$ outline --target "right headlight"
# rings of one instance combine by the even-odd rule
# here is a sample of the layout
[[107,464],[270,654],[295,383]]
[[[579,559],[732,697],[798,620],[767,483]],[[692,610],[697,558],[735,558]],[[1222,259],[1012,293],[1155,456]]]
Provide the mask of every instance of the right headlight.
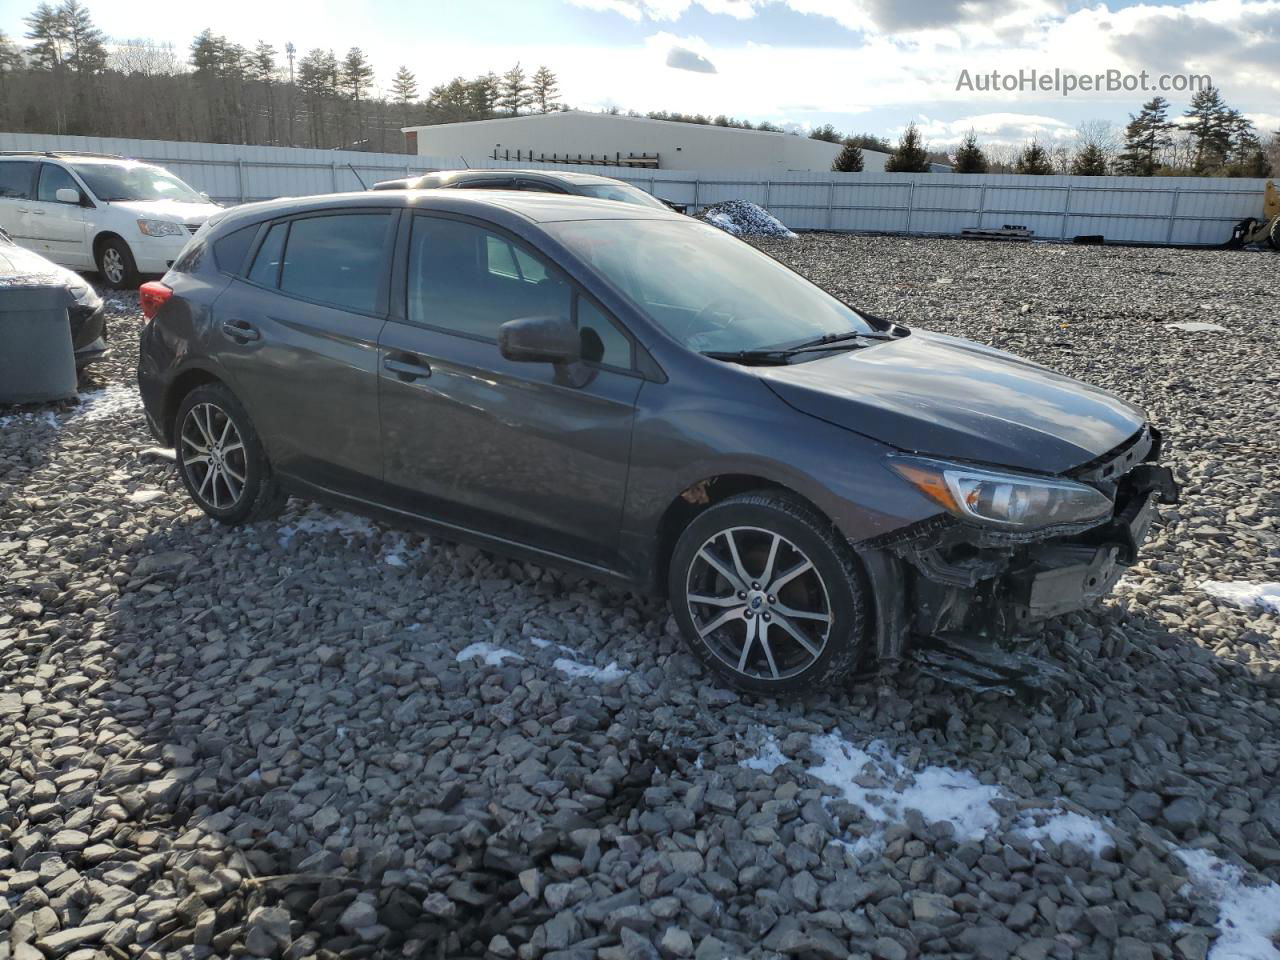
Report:
[[1115,509],[1112,500],[1093,487],[1076,482],[994,470],[917,457],[893,457],[889,462],[893,470],[930,498],[958,517],[1003,528],[1023,529],[1101,521]]

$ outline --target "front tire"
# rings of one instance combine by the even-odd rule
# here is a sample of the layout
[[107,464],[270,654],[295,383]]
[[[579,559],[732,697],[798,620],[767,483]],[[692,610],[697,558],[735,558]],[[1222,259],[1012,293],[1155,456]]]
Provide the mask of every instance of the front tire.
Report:
[[223,384],[206,384],[191,391],[179,405],[173,428],[173,443],[179,475],[192,498],[207,515],[222,523],[232,525],[266,519],[278,515],[288,498],[280,487],[247,412],[233,394]]
[[108,237],[99,244],[96,259],[99,272],[106,284],[115,289],[135,289],[140,285],[141,277],[137,270],[135,260],[127,243],[118,237]]
[[681,535],[672,554],[668,580],[670,607],[691,652],[717,676],[738,689],[772,695],[794,694],[839,682],[861,663],[867,648],[868,593],[858,561],[830,524],[808,505],[785,494],[762,492],[730,497],[699,514]]

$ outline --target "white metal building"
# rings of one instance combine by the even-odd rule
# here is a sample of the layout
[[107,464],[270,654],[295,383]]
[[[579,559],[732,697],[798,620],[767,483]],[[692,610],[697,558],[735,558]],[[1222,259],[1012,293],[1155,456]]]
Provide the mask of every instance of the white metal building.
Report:
[[[567,111],[484,120],[403,128],[410,146],[419,156],[458,157],[458,166],[478,166],[486,161],[608,163],[626,167],[689,170],[751,170],[775,173],[793,171],[828,172],[841,146],[799,135],[578,111]],[[865,172],[882,172],[887,154],[863,150]]]

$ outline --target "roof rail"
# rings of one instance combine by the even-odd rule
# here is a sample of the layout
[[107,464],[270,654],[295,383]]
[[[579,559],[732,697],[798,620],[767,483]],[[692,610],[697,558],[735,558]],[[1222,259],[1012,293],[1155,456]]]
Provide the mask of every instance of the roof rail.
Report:
[[92,157],[123,160],[128,158],[119,155],[89,151],[63,150],[5,150],[0,152],[0,156],[41,156],[50,157],[69,156]]

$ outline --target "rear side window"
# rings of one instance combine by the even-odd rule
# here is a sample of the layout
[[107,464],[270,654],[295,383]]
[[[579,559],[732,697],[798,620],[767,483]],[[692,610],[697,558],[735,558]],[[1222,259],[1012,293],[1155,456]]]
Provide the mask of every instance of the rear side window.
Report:
[[33,174],[36,165],[34,161],[2,161],[0,165],[0,198],[21,199],[30,199]]
[[312,217],[291,221],[279,283],[280,290],[302,297],[361,312],[374,312],[377,306],[378,292],[390,268],[385,246],[391,216],[386,213],[355,213]]
[[259,223],[236,230],[215,241],[213,245],[215,260],[220,271],[236,275],[243,275],[246,257],[259,229]]
[[279,273],[288,227],[288,223],[278,223],[271,227],[254,260],[253,266],[248,275],[249,281],[266,286],[275,287],[278,281]]

